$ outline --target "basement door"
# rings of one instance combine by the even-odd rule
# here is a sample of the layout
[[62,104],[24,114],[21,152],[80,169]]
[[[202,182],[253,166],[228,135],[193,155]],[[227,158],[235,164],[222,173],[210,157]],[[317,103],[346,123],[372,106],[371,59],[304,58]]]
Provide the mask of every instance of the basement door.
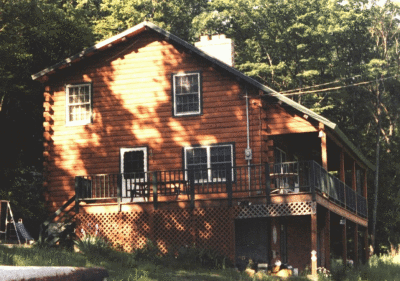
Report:
[[247,266],[249,259],[257,263],[268,263],[268,223],[267,218],[253,218],[249,219],[239,219],[235,220],[235,244],[236,264],[240,270],[240,267]]
[[139,147],[135,148],[120,148],[120,170],[122,174],[122,198],[131,198],[132,194],[131,193],[136,191],[141,188],[140,183],[147,182],[147,147]]

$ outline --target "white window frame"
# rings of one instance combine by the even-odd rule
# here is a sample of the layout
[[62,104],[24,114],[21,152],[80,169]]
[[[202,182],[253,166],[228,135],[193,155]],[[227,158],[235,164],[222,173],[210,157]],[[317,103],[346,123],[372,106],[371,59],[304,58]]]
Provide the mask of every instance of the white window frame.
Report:
[[[66,126],[84,125],[92,123],[92,84],[90,83],[82,83],[78,84],[69,84],[65,86],[66,98]],[[69,100],[70,94],[69,96],[70,90],[71,88],[75,88],[86,87],[88,86],[89,88],[89,101],[87,102],[70,103]],[[70,115],[69,111],[71,106],[75,106],[77,105],[89,105],[89,116],[88,118],[84,120],[70,121]]]
[[200,149],[198,148],[206,149],[207,157],[207,166],[208,176],[207,180],[203,181],[204,180],[196,180],[195,183],[211,183],[226,182],[226,179],[223,179],[213,180],[212,176],[211,161],[211,148],[216,147],[220,147],[229,146],[231,149],[231,163],[232,169],[231,173],[232,177],[232,181],[234,181],[234,145],[232,144],[219,144],[215,145],[210,145],[198,146],[184,147],[184,168],[186,172],[185,174],[186,180],[188,180],[188,176],[187,171],[188,171],[187,160],[187,150],[192,149]]
[[[201,114],[202,110],[202,106],[201,83],[201,79],[200,72],[188,72],[184,73],[180,73],[174,74],[172,75],[173,85],[173,90],[172,88],[173,96],[173,110],[174,116],[184,116],[197,115]],[[197,75],[198,83],[198,89],[197,93],[198,97],[198,106],[199,106],[197,111],[191,111],[177,113],[177,105],[176,100],[177,102],[176,87],[176,77],[193,76],[193,75]]]

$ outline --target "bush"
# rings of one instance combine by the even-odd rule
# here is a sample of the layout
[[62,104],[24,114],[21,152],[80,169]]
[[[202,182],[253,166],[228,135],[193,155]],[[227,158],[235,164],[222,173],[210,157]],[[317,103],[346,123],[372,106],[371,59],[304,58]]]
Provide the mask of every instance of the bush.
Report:
[[137,248],[132,254],[134,259],[140,261],[149,261],[158,264],[162,255],[161,251],[160,250],[157,245],[153,243],[150,239],[147,239],[145,245],[141,248]]
[[[200,265],[204,267],[216,269],[224,269],[228,266],[227,262],[227,258],[219,253],[218,251],[209,249],[201,248],[197,248],[194,244],[190,247],[188,246],[180,247],[177,253],[176,257],[177,261],[184,265],[189,266],[196,266]],[[231,264],[228,265],[231,266]]]
[[91,256],[95,257],[108,256],[113,250],[109,245],[103,238],[99,236],[95,236],[88,234],[86,234],[82,239],[78,240],[75,241],[75,244],[79,250],[81,252],[87,256],[89,257]]

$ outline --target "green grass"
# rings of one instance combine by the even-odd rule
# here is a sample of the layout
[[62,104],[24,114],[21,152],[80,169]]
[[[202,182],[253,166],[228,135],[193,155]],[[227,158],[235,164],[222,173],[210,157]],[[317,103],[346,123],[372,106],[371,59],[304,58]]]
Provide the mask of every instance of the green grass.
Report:
[[[180,253],[181,257],[165,256],[161,257],[157,248],[150,242],[141,250],[134,253],[126,253],[112,250],[104,241],[91,237],[76,243],[81,252],[73,252],[55,248],[40,247],[26,248],[15,247],[11,248],[0,245],[0,264],[4,265],[27,266],[58,266],[91,267],[100,266],[106,268],[111,276],[107,280],[121,281],[152,280],[242,280],[260,280],[255,278],[251,278],[245,273],[241,273],[223,263],[223,259],[211,251],[207,251],[203,249],[190,248],[182,249]],[[367,264],[357,269],[344,268],[338,263],[333,262],[332,273],[330,277],[320,276],[319,280],[329,281],[336,280],[344,281],[361,280],[386,280],[390,281],[400,280],[400,255],[392,256],[388,255],[372,256]],[[278,280],[271,277],[263,276],[262,280]],[[289,280],[307,280],[303,277],[294,277]]]
[[128,280],[132,281],[141,280],[253,280],[244,273],[240,273],[232,268],[224,269],[218,269],[208,268],[197,263],[191,263],[190,258],[186,256],[187,262],[171,257],[151,257],[154,253],[151,248],[148,256],[143,250],[138,254],[131,254],[116,251],[97,241],[89,241],[78,244],[83,251],[79,253],[67,251],[55,248],[38,247],[28,248],[23,248],[17,247],[9,248],[0,244],[0,265],[28,266],[58,266],[91,267],[100,266],[106,268],[111,276],[106,280],[113,280],[117,281]]

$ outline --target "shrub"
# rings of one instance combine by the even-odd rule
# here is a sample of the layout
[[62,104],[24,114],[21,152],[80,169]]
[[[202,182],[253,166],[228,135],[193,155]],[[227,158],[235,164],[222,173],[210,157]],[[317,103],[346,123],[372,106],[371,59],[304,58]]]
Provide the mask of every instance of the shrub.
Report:
[[91,256],[96,257],[107,256],[113,251],[109,245],[103,238],[99,236],[95,236],[88,234],[86,234],[82,239],[78,240],[75,241],[75,245],[76,245],[80,252],[84,253],[85,255],[89,257]]
[[187,265],[196,265],[196,266],[200,265],[204,267],[218,269],[224,269],[228,266],[227,261],[228,261],[226,257],[222,255],[216,250],[209,249],[203,248],[197,248],[195,244],[190,247],[188,246],[180,247],[177,253],[176,259],[182,264]]
[[135,260],[144,261],[149,261],[158,264],[162,255],[161,251],[160,250],[157,245],[153,243],[150,239],[147,239],[145,244],[142,248],[138,248],[134,250],[132,254]]

